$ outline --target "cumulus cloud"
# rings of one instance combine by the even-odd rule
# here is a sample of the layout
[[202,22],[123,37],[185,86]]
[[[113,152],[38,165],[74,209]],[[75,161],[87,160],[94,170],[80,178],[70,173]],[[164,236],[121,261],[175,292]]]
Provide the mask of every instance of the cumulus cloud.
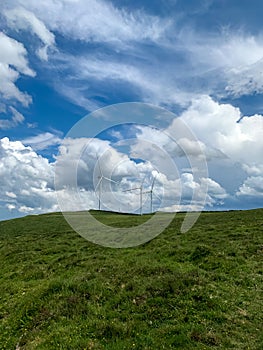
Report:
[[100,176],[103,175],[104,177],[111,178],[116,181],[120,181],[121,178],[125,176],[135,176],[139,174],[138,167],[141,167],[133,161],[125,154],[119,152],[111,146],[109,141],[97,139],[81,138],[77,139],[65,138],[59,148],[59,154],[56,161],[57,188],[60,188],[64,186],[75,186],[74,179],[77,179],[78,186],[87,190],[94,190]]
[[[221,186],[211,179],[205,178],[198,183],[192,173],[184,173],[176,179],[168,179],[166,174],[156,171],[151,162],[136,162],[125,154],[121,153],[112,147],[109,142],[97,139],[65,139],[60,146],[60,152],[55,162],[51,163],[46,159],[35,152],[31,147],[23,145],[21,141],[11,141],[7,138],[2,138],[0,144],[1,159],[0,164],[0,186],[1,192],[0,203],[10,210],[16,210],[22,213],[35,213],[60,210],[57,201],[57,195],[64,204],[62,210],[83,210],[98,207],[98,185],[101,180],[101,197],[102,207],[112,210],[139,211],[140,199],[138,190],[132,191],[126,191],[143,186],[143,211],[150,211],[150,192],[154,177],[155,181],[153,196],[153,206],[154,210],[169,208],[176,203],[177,207],[181,204],[182,208],[191,203],[195,191],[197,191],[193,205],[201,205],[204,200],[207,206],[219,201],[226,197],[226,193]],[[77,195],[79,205],[77,209],[73,200]],[[56,169],[56,185],[54,188],[54,179]],[[208,187],[208,194],[205,193]]]
[[[162,148],[171,155],[179,157],[185,157],[208,160],[218,158],[218,159],[223,159],[228,157],[220,150],[211,145],[205,143],[194,134],[184,135],[183,130],[180,130],[182,118],[178,118],[166,129],[159,130],[148,126],[137,126],[136,128],[138,132],[136,136],[136,142],[132,147],[134,154],[143,153],[147,149],[147,155],[150,159],[158,157],[158,161],[161,161],[156,151],[157,147]],[[191,123],[188,124],[190,131],[191,129]],[[144,151],[140,151],[142,146]]]
[[254,162],[256,163],[252,164],[249,165],[245,164],[242,165],[245,172],[249,175],[257,176],[263,174],[263,165],[259,163]]
[[[154,174],[158,174],[154,188],[154,209],[160,208],[167,211],[180,208],[197,208],[221,205],[229,200],[230,196],[236,196],[237,200],[247,196],[258,198],[262,197],[262,171],[261,160],[263,147],[262,140],[262,115],[243,117],[239,110],[228,104],[221,104],[204,95],[202,98],[193,101],[192,105],[171,123],[169,127],[163,130],[139,126],[133,127],[134,141],[126,145],[123,138],[114,145],[105,140],[81,138],[77,139],[67,138],[63,140],[57,134],[45,133],[24,140],[23,142],[11,142],[6,138],[1,140],[1,185],[2,201],[24,212],[33,208],[37,210],[52,210],[57,209],[53,179],[54,175],[54,167],[56,167],[56,189],[62,198],[70,198],[77,186],[83,209],[96,208],[98,203],[98,184],[102,176],[103,200],[104,206],[113,210],[124,209],[127,202],[126,210],[138,210],[139,200],[139,191],[126,191],[135,188],[140,188],[143,179],[144,208],[150,208],[149,195]],[[53,164],[39,155],[30,147],[26,147],[23,143],[31,145],[36,151],[55,144],[59,144],[59,153]],[[183,162],[186,157],[207,159],[209,172],[206,176],[190,167],[191,163]],[[219,167],[222,161],[228,163],[230,183],[218,181],[215,166]],[[233,169],[237,164],[247,176],[234,186]],[[194,135],[194,139],[180,134],[178,119],[182,119]],[[126,154],[119,151],[122,147],[130,151]],[[15,115],[17,122],[23,121],[20,115]],[[227,175],[220,172],[222,180]],[[140,160],[135,162],[134,157]],[[228,190],[224,189],[227,184]],[[210,172],[215,176],[210,176]]]
[[237,196],[253,197],[257,197],[262,198],[263,196],[263,176],[251,176],[253,177],[248,177],[239,189],[238,193],[237,191]]
[[[124,154],[120,154],[115,150],[111,148],[108,142],[100,140],[94,140],[91,144],[89,139],[65,139],[60,148],[60,154],[57,158],[55,163],[51,163],[45,158],[39,155],[29,146],[24,146],[22,142],[18,141],[11,141],[7,138],[2,138],[0,144],[0,152],[1,156],[0,167],[0,186],[1,192],[0,202],[10,210],[16,210],[22,213],[36,213],[60,210],[57,201],[57,197],[62,198],[67,210],[81,210],[93,208],[97,208],[98,204],[98,195],[96,187],[102,173],[104,177],[120,180],[126,175],[138,175],[141,167],[145,173],[148,169],[148,165],[137,165]],[[124,204],[127,198],[118,186],[112,189],[108,181],[103,180],[103,198],[101,198],[104,207],[110,208],[112,210],[119,210],[122,200]],[[130,203],[129,210],[136,209],[138,203],[136,195],[134,201]],[[79,205],[77,209],[71,199],[77,195],[79,199]],[[114,198],[112,190],[119,195],[123,200]],[[123,185],[124,187],[133,184],[132,179]],[[56,168],[56,189],[54,185],[55,166]],[[77,178],[77,191],[74,183]],[[97,157],[102,153],[99,163]],[[122,210],[125,210],[125,206],[122,206]]]
[[7,138],[0,139],[0,152],[1,156],[0,165],[0,186],[1,192],[0,202],[7,202],[8,208],[17,210],[24,213],[29,211],[36,212],[51,211],[56,208],[56,196],[54,191],[53,178],[53,165],[48,162],[48,160],[35,153],[30,147],[26,147],[19,141],[11,141]]
[[[136,142],[132,145],[133,154],[152,160],[155,165],[165,164],[164,168],[171,169],[171,165],[164,161],[167,157],[173,158],[177,166],[177,170],[181,176],[183,193],[183,199],[193,194],[190,190],[196,189],[196,198],[199,198],[198,192],[200,187],[205,194],[204,186],[207,187],[208,194],[206,200],[206,205],[222,204],[230,199],[229,195],[235,196],[238,192],[239,197],[252,188],[251,178],[247,176],[257,176],[258,182],[263,170],[261,165],[263,146],[262,138],[263,130],[263,115],[243,116],[238,108],[234,107],[230,104],[222,104],[205,95],[197,99],[194,99],[189,107],[179,116],[172,121],[169,127],[163,130],[158,130],[148,127],[139,126]],[[190,174],[195,172],[196,165],[199,169],[201,164],[198,159],[207,161],[208,173],[212,173],[211,177],[198,176],[192,179]],[[185,135],[180,129],[180,120],[187,125],[193,136]],[[174,168],[170,173],[170,179],[177,175]],[[190,160],[191,164],[184,162],[181,158]],[[164,153],[160,154],[160,149],[164,149]],[[192,173],[185,173],[189,169]]]
[[[257,114],[250,116],[242,116],[239,109],[229,104],[221,104],[215,101],[210,96],[204,96],[194,100],[189,108],[184,111],[179,117],[189,126],[196,138],[201,144],[201,149],[204,153],[208,162],[208,171],[214,181],[220,183],[222,187],[227,188],[228,193],[235,197],[238,192],[240,196],[248,191],[248,186],[251,190],[252,185],[249,176],[262,176],[262,168],[261,164],[262,160],[263,144],[262,138],[263,130],[263,116]],[[177,120],[175,119],[167,129],[172,136],[177,130]],[[190,147],[186,147],[187,152],[194,154],[195,145],[190,142]],[[221,202],[226,202],[231,199],[222,193]],[[188,140],[185,146],[189,146]],[[239,188],[243,181],[244,185]],[[209,187],[212,183],[208,183]],[[197,150],[195,156],[197,156]]]
[[[182,120],[189,126],[198,139],[207,145],[216,149],[234,162],[238,162],[242,164],[250,165],[259,164],[261,158],[263,147],[262,139],[263,123],[263,116],[259,115],[247,116],[242,116],[240,109],[228,104],[221,104],[215,101],[210,96],[204,96],[201,98],[194,100],[192,104],[181,116]],[[169,128],[169,132],[173,133],[173,122]]]
[[202,178],[201,183],[201,189],[203,184],[207,190],[207,194],[208,200],[206,200],[206,204],[212,206],[212,204],[216,203],[216,202],[218,199],[220,204],[221,204],[225,203],[222,201],[228,197],[228,195],[225,189],[218,183],[212,179],[210,178]]

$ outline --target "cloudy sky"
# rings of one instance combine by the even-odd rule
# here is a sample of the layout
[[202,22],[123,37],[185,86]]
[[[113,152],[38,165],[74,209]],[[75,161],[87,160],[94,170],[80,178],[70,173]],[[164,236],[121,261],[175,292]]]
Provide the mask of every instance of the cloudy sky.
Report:
[[[140,189],[130,190],[142,186],[143,196],[143,212],[151,211],[151,191],[153,182],[153,210],[164,210],[168,211],[205,209],[214,210],[263,207],[263,34],[262,17],[263,5],[261,1],[215,0],[146,0],[142,1],[112,0],[2,0],[0,12],[0,219],[50,211],[97,208],[100,196],[102,209],[140,212]],[[66,208],[61,208],[56,198],[65,203]],[[79,206],[73,200],[77,196]]]

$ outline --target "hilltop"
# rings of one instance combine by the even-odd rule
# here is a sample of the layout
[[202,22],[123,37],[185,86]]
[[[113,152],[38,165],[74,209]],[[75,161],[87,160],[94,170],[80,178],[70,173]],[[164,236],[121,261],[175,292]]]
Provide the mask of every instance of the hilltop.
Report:
[[[72,230],[60,213],[32,216],[0,222],[0,349],[104,349],[115,350],[146,349],[150,350],[169,349],[244,349],[258,350],[263,348],[262,280],[263,230],[263,208],[258,210],[202,213],[196,225],[187,233],[179,233],[184,214],[178,214],[166,230],[155,239],[138,247],[121,249],[105,248],[89,242]],[[137,225],[148,217],[94,211],[93,215],[103,222],[112,225]]]

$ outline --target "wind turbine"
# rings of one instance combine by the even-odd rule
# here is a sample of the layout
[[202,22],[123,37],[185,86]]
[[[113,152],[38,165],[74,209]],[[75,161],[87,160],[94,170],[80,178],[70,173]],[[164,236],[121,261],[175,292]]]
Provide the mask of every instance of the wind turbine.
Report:
[[130,189],[122,191],[125,192],[130,192],[136,190],[140,190],[140,215],[142,215],[142,196],[144,192],[143,191],[143,184],[145,180],[145,177],[144,177],[139,187],[132,188]]
[[158,171],[157,173],[153,178],[151,186],[149,191],[142,192],[145,193],[150,193],[150,199],[151,213],[153,213],[153,194],[160,200],[161,200],[159,196],[153,191],[155,182],[157,177],[159,173]]
[[99,168],[100,176],[98,176],[99,181],[98,182],[95,188],[95,193],[99,188],[99,194],[98,198],[99,202],[98,201],[98,206],[99,212],[101,209],[101,202],[102,188],[102,184],[103,180],[105,180],[116,184],[119,183],[103,175],[99,160],[97,157],[98,166]]

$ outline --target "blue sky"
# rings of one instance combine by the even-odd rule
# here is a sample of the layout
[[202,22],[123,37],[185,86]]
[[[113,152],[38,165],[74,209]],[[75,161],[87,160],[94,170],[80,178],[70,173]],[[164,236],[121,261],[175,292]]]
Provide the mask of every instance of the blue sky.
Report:
[[[262,2],[258,0],[251,1],[223,0],[110,1],[102,0],[2,0],[0,17],[0,219],[61,209],[56,200],[56,193],[60,191],[70,204],[72,176],[70,169],[78,166],[84,209],[96,208],[98,204],[94,174],[99,153],[103,154],[101,162],[102,172],[120,182],[120,188],[114,188],[116,204],[109,194],[110,190],[104,183],[104,207],[114,210],[138,211],[138,194],[132,192],[123,197],[123,189],[132,188],[146,177],[145,192],[149,187],[156,170],[159,174],[156,183],[156,192],[164,198],[162,203],[155,198],[154,208],[168,211],[202,209],[217,210],[262,207],[263,197],[263,166],[262,162],[263,142],[263,51]],[[194,162],[206,159],[207,174],[201,177],[189,166],[189,157]],[[178,120],[186,124],[192,136],[178,133]],[[106,106],[128,103],[124,115]],[[92,131],[103,130],[103,125],[112,128],[98,136]],[[176,175],[172,171],[168,158],[173,160],[177,167]],[[53,179],[58,168],[60,179],[55,188]],[[145,196],[144,211],[150,210],[149,198]],[[88,114],[84,124],[77,123]],[[95,141],[87,146],[86,142],[95,137]],[[137,105],[130,102],[141,102],[139,110]],[[176,137],[175,144],[168,140]],[[71,127],[75,133],[72,141]],[[154,145],[160,150],[155,154]],[[145,125],[136,127],[136,123]]]

